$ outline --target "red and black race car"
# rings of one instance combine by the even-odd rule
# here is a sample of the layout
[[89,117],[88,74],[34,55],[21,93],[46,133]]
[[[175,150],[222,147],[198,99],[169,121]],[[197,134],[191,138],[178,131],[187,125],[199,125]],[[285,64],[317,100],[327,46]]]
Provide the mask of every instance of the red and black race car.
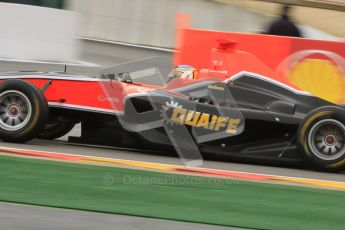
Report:
[[0,140],[12,142],[25,142],[35,138],[55,139],[68,133],[76,123],[81,123],[81,137],[70,137],[69,141],[98,145],[119,146],[152,150],[176,150],[187,163],[198,161],[200,154],[212,154],[271,161],[306,162],[320,170],[331,171],[339,171],[345,167],[345,111],[343,107],[311,95],[277,79],[274,72],[270,70],[255,57],[245,52],[230,50],[225,46],[215,48],[211,65],[208,69],[196,70],[187,66],[180,66],[168,74],[170,66],[157,57],[107,68],[97,77],[76,76],[62,72],[52,72],[48,73],[30,72],[5,73],[0,75]]

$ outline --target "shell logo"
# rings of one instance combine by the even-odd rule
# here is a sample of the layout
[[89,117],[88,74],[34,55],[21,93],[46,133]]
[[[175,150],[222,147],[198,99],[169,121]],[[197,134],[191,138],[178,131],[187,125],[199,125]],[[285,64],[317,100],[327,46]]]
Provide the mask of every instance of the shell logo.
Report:
[[276,71],[280,75],[285,77],[285,79],[293,85],[301,89],[321,98],[337,104],[344,103],[345,101],[345,58],[337,53],[325,50],[300,50],[288,56],[277,66]]
[[328,101],[335,103],[340,103],[344,102],[345,96],[345,80],[344,75],[340,67],[327,60],[315,59],[305,59],[293,66],[287,73],[287,78],[290,83],[302,89]]

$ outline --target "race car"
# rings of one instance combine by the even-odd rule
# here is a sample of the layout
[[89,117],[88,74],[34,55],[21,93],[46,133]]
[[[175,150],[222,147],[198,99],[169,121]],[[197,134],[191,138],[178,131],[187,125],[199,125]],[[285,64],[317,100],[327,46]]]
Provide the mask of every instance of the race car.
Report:
[[158,58],[151,58],[107,68],[97,77],[78,76],[62,72],[28,72],[2,73],[0,79],[0,140],[12,142],[26,142],[35,138],[56,139],[68,133],[77,123],[81,123],[81,137],[69,137],[70,142],[97,145],[118,146],[148,150],[175,151],[188,161],[198,160],[199,154],[225,155],[243,159],[256,159],[267,161],[305,162],[319,170],[328,171],[339,171],[345,168],[345,111],[343,106],[334,104],[300,90],[278,79],[275,73],[268,68],[251,54],[236,50],[230,45],[223,42],[212,50],[213,56],[209,68],[198,70],[189,66],[178,66],[168,75],[169,63],[164,63]]

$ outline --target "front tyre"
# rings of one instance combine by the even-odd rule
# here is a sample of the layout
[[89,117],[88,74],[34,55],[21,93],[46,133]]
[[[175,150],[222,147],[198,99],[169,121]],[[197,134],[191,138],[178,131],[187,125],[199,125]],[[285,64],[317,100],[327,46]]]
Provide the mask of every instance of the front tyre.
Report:
[[308,114],[300,126],[298,134],[298,144],[299,148],[304,154],[307,159],[311,164],[313,166],[319,170],[333,172],[342,171],[345,167],[345,110],[335,106],[327,106],[314,110],[309,114]]
[[48,115],[48,104],[42,92],[35,86],[28,82],[17,79],[11,79],[0,83],[0,139],[10,142],[15,142],[19,143],[28,141],[36,137],[44,127],[46,123]]

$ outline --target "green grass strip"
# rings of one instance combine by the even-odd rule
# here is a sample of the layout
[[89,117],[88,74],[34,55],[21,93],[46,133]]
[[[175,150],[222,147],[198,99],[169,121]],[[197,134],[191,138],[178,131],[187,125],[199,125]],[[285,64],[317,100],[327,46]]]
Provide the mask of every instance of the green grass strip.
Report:
[[133,215],[211,224],[264,229],[344,229],[345,219],[345,192],[292,186],[276,185],[270,184],[198,177],[120,168],[86,165],[4,156],[0,156],[0,200],[5,201],[84,210]]

